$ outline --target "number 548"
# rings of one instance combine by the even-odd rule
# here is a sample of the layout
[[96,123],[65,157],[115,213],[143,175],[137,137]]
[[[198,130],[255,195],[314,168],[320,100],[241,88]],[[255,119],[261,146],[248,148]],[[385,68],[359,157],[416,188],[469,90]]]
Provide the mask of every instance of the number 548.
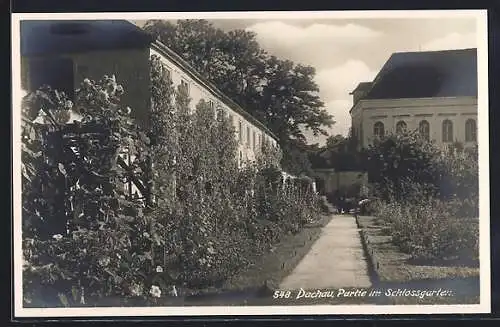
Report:
[[289,298],[291,294],[291,291],[285,291],[279,290],[274,292],[273,297],[274,299],[283,298]]

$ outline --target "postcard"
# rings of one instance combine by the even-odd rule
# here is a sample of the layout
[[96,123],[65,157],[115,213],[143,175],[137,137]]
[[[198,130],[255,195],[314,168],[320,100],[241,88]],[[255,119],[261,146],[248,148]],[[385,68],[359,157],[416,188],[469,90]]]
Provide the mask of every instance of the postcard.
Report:
[[490,313],[488,61],[486,10],[430,10],[426,11],[391,11],[104,13],[12,14],[14,296],[16,317],[205,316],[351,314]]

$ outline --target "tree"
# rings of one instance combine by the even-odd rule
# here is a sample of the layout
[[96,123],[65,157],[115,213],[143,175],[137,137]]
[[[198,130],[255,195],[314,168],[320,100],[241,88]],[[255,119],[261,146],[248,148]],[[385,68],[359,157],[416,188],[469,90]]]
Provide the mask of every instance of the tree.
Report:
[[[315,71],[313,67],[297,64],[289,60],[283,60],[268,54],[260,48],[254,33],[243,30],[224,31],[215,27],[206,20],[180,20],[175,24],[166,21],[152,20],[147,22],[144,28],[188,62],[204,77],[213,83],[222,91],[251,114],[270,128],[278,137],[283,148],[295,151],[297,147],[289,146],[289,143],[305,143],[304,130],[309,129],[316,135],[321,134],[326,135],[325,127],[329,127],[334,123],[332,117],[324,108],[324,104],[318,95],[319,88],[314,81]],[[283,158],[292,158],[297,156],[291,154]]]
[[282,168],[289,173],[296,176],[305,175],[309,176],[312,175],[312,168],[311,163],[309,158],[309,154],[312,150],[311,151],[311,146],[307,145],[303,140],[290,140],[282,145],[283,155],[281,162]]
[[328,137],[327,140],[326,145],[314,153],[311,160],[316,163],[315,168],[332,168],[338,171],[364,170],[361,160],[362,156],[361,152],[357,150],[355,136],[354,138],[351,132],[347,137],[339,134]]
[[440,151],[434,144],[423,139],[418,133],[411,132],[396,134],[390,134],[377,141],[366,150],[366,163],[370,181],[378,186],[380,197],[386,199],[393,197],[397,199],[403,198],[407,192],[404,187],[416,182],[427,187],[428,192],[432,195],[439,191],[440,176],[438,168],[434,163],[436,159],[440,157]]

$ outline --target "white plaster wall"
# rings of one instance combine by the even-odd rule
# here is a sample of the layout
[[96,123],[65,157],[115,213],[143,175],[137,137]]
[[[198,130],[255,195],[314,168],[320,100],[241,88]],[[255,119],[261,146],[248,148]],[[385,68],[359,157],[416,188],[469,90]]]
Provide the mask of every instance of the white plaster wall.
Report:
[[[194,80],[190,74],[156,50],[155,49],[126,49],[99,51],[90,51],[82,53],[62,53],[57,56],[72,59],[74,66],[74,84],[77,89],[84,78],[99,79],[106,75],[116,74],[118,83],[123,85],[125,93],[121,101],[132,108],[132,114],[140,124],[146,124],[148,109],[150,104],[149,75],[149,63],[148,58],[153,54],[159,56],[164,64],[170,69],[173,82],[176,88],[184,80],[189,84],[192,111],[201,99],[214,102],[214,108],[222,107],[225,113],[231,116],[235,130],[235,137],[239,140],[239,122],[241,122],[243,135],[242,142],[239,142],[239,150],[243,161],[254,161],[261,148],[261,143],[265,140],[277,148],[277,141],[263,129],[232,109],[219,97],[207,87]],[[29,61],[22,57],[23,85],[29,85]],[[31,58],[32,61],[38,58]],[[248,134],[248,127],[251,132]]]
[[[189,93],[191,100],[191,110],[194,110],[199,101],[203,99],[206,101],[214,101],[215,108],[220,107],[231,117],[235,131],[235,136],[239,141],[240,137],[239,127],[241,121],[242,133],[242,140],[238,142],[238,159],[241,151],[242,164],[246,161],[251,161],[255,160],[256,156],[260,151],[262,142],[265,139],[276,147],[277,141],[257,126],[238,113],[233,110],[221,99],[206,87],[196,81],[183,69],[154,49],[150,49],[150,56],[155,55],[159,57],[164,64],[171,72],[172,82],[176,88],[183,80],[187,82],[189,86]],[[254,137],[255,132],[255,145],[253,141]]]
[[458,141],[469,147],[474,144],[465,142],[465,122],[470,118],[476,120],[477,127],[477,98],[473,97],[461,97],[459,98],[434,98],[402,99],[374,100],[362,100],[358,102],[351,112],[353,126],[362,125],[363,131],[362,146],[366,146],[372,143],[374,139],[373,130],[374,124],[378,121],[383,122],[385,129],[385,133],[395,132],[397,122],[401,120],[405,121],[409,130],[418,130],[419,122],[424,119],[428,121],[430,126],[430,138],[436,142],[440,146],[446,146],[442,141],[442,124],[444,120],[448,119],[452,121],[453,125],[453,133],[454,141]]

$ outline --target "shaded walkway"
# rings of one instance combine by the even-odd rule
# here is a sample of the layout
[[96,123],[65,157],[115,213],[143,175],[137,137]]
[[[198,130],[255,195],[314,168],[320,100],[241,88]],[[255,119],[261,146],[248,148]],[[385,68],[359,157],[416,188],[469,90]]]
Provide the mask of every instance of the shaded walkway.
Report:
[[307,255],[302,259],[294,270],[281,282],[280,289],[294,289],[339,288],[354,287],[367,288],[371,286],[367,263],[358,228],[354,217],[347,215],[334,215],[332,219],[323,229],[320,238],[315,242]]

